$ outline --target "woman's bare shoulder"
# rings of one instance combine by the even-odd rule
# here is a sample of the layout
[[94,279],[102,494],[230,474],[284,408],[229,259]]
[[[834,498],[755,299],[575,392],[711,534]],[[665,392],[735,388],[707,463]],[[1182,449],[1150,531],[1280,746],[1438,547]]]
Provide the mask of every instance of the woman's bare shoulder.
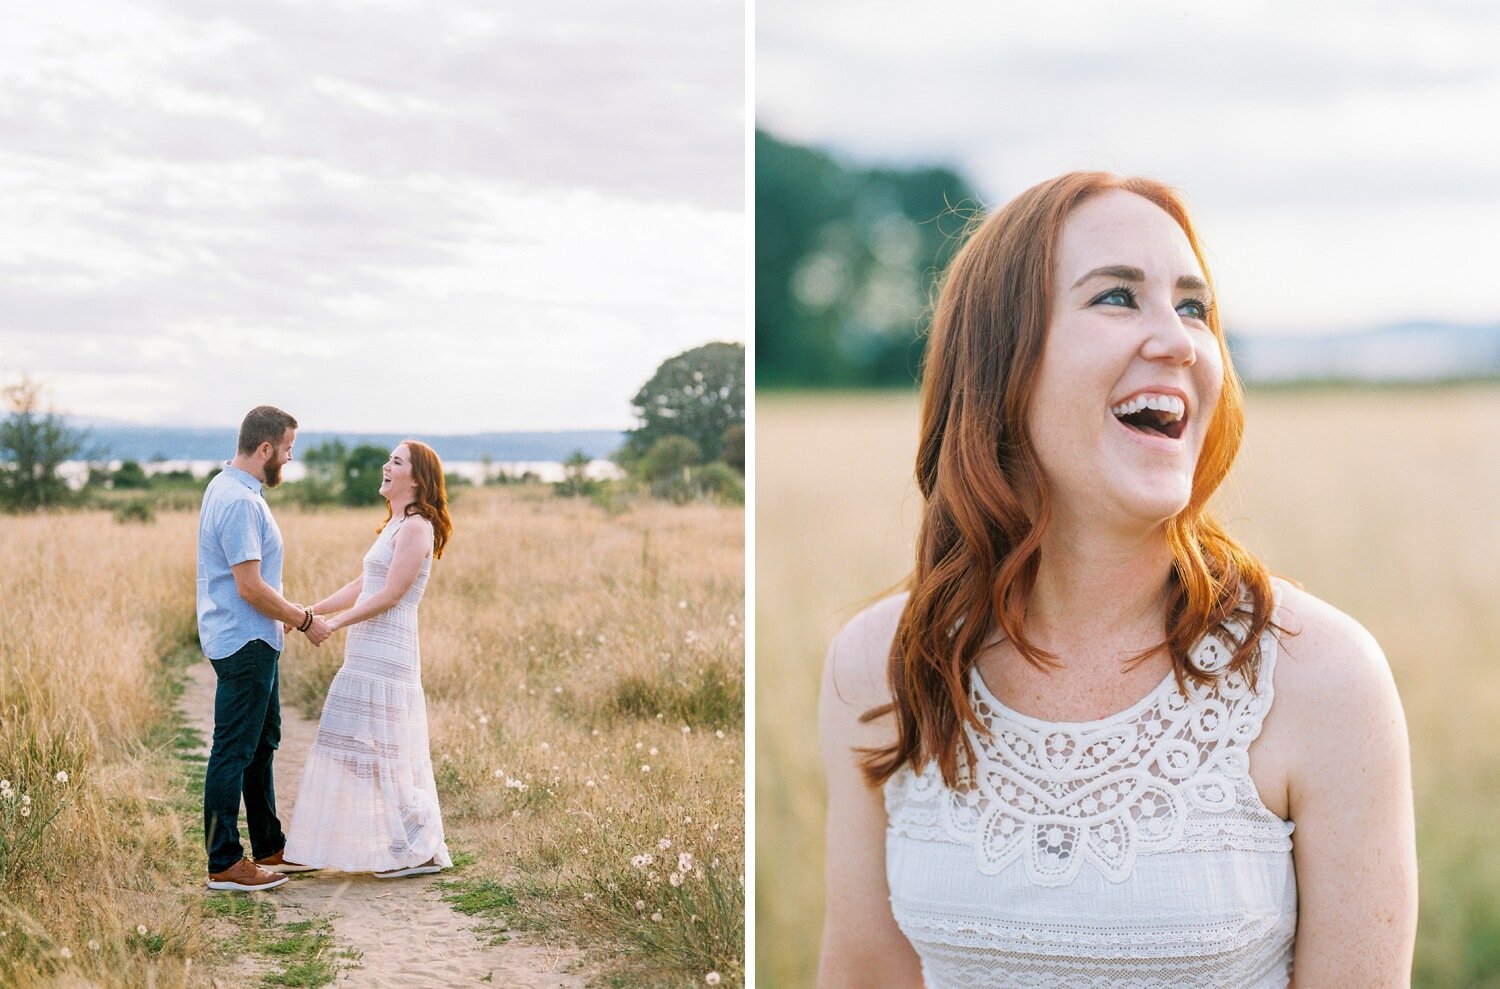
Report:
[[897,627],[908,596],[905,592],[882,599],[861,611],[848,622],[833,639],[828,650],[824,675],[825,696],[831,693],[831,698],[860,712],[889,703],[891,696],[888,680],[888,662]]
[[1394,680],[1386,657],[1373,636],[1357,620],[1305,590],[1286,582],[1279,582],[1280,604],[1274,619],[1282,631],[1278,635],[1278,657],[1274,674],[1277,694],[1276,705],[1284,714],[1294,714],[1303,740],[1389,723],[1400,714]]

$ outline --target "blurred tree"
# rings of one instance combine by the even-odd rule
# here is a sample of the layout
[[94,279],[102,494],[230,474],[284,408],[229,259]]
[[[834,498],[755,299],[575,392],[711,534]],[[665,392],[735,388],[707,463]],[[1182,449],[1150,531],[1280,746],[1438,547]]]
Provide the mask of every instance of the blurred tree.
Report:
[[343,480],[344,463],[348,456],[348,450],[343,442],[335,439],[323,443],[306,451],[301,457],[306,469],[306,475],[299,485],[302,503],[312,505],[327,504],[338,500]]
[[341,501],[347,505],[368,505],[377,504],[384,500],[378,491],[382,481],[382,469],[389,455],[385,449],[369,444],[361,444],[349,451],[342,463],[342,484]]
[[935,277],[945,267],[978,203],[965,180],[943,167],[906,170],[848,168],[822,152],[785,143],[757,129],[756,136],[756,305],[757,386],[804,387],[910,385],[921,364],[923,320]]
[[582,449],[578,449],[563,462],[564,480],[556,485],[556,492],[566,496],[581,496],[589,493],[590,487],[587,471],[590,459]]
[[713,342],[665,360],[631,401],[641,425],[630,433],[619,459],[630,464],[647,454],[659,440],[669,436],[685,437],[694,443],[701,457],[712,460],[719,457],[725,429],[745,421],[745,350],[743,344]]
[[704,460],[699,446],[686,436],[670,435],[657,440],[637,464],[638,473],[648,481],[655,496],[669,499],[680,504],[690,500],[695,493],[691,469]]
[[51,411],[41,412],[41,385],[24,375],[19,383],[0,389],[0,395],[8,409],[5,419],[0,422],[0,508],[11,511],[29,511],[71,500],[72,492],[59,473],[60,466],[82,452],[87,433],[69,428],[62,417]]
[[111,477],[111,486],[115,489],[145,489],[150,487],[149,479],[140,464],[134,460],[124,460]]
[[743,475],[745,471],[745,425],[737,424],[726,430],[722,438],[721,460]]

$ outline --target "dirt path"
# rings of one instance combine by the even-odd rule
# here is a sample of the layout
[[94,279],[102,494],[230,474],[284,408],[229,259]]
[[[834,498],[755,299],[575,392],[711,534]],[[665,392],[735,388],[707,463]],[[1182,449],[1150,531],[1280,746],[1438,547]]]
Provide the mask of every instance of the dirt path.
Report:
[[[576,955],[514,941],[492,947],[485,944],[469,929],[476,923],[443,903],[435,884],[441,875],[381,881],[368,875],[317,872],[292,876],[289,883],[269,893],[216,895],[275,896],[284,915],[331,916],[338,943],[361,953],[360,962],[342,971],[336,985],[376,989],[406,989],[412,987],[506,986],[515,989],[583,989],[585,979],[563,970],[575,967]],[[281,743],[275,762],[277,809],[285,828],[290,823],[305,760],[316,732],[316,723],[283,705]],[[192,665],[182,702],[188,721],[211,739],[215,677],[208,661]],[[245,826],[242,810],[240,829],[243,838]]]

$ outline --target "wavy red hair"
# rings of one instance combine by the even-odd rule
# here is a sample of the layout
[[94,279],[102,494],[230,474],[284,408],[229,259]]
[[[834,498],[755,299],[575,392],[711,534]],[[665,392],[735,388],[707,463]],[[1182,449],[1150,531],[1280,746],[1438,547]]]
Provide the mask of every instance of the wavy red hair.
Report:
[[[441,557],[452,530],[452,522],[448,511],[445,476],[440,459],[431,447],[415,439],[406,439],[401,442],[409,447],[415,491],[414,501],[405,508],[405,516],[417,515],[426,519],[432,524],[434,532],[434,559]],[[387,501],[387,515],[376,531],[381,533],[392,517],[392,507]]]
[[[969,676],[987,635],[997,628],[1029,662],[1045,667],[1052,659],[1028,637],[1024,621],[1050,516],[1051,496],[1026,428],[1052,307],[1052,282],[1062,228],[1071,211],[1091,196],[1117,189],[1140,195],[1168,213],[1181,226],[1210,285],[1212,280],[1187,209],[1177,193],[1159,182],[1098,172],[1075,172],[1036,185],[975,226],[944,275],[934,309],[924,368],[916,476],[924,501],[915,568],[888,662],[893,703],[866,713],[864,721],[895,711],[897,738],[890,746],[865,751],[863,768],[870,783],[880,785],[901,767],[936,760],[946,784],[957,786],[960,746],[967,766],[975,757],[962,727],[985,731],[968,699]],[[1218,634],[1233,651],[1228,669],[1245,670],[1254,682],[1257,639],[1271,621],[1272,595],[1268,571],[1208,514],[1206,504],[1227,475],[1243,436],[1243,390],[1232,367],[1217,308],[1208,317],[1224,362],[1222,394],[1208,426],[1186,508],[1166,524],[1166,537],[1174,558],[1163,641],[1137,658],[1167,648],[1179,686],[1215,677],[1195,667],[1188,652],[1205,634]],[[1233,617],[1241,627],[1235,635],[1223,627]]]

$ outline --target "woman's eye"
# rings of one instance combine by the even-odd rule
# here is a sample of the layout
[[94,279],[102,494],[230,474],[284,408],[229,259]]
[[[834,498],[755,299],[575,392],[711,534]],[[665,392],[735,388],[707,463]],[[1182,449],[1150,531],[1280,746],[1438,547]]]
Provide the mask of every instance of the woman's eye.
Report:
[[1178,303],[1176,308],[1178,313],[1187,318],[1207,322],[1209,308],[1206,303],[1196,299],[1185,299]]
[[1116,287],[1099,296],[1094,300],[1094,304],[1129,307],[1133,308],[1135,304],[1135,294],[1127,287]]

